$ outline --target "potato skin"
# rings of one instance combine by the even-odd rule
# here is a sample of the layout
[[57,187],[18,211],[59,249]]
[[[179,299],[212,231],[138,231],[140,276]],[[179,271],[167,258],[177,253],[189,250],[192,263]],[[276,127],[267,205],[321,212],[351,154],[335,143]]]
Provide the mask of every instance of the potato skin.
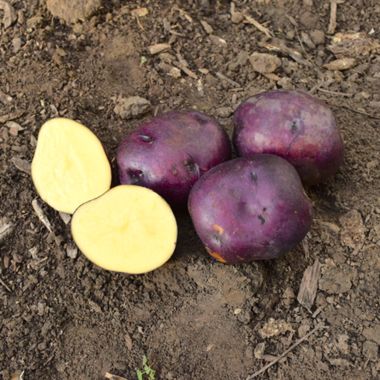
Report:
[[283,159],[277,156],[266,154],[259,154],[251,158],[239,158],[220,164],[212,169],[199,179],[190,192],[188,207],[196,231],[209,253],[219,261],[230,264],[275,258],[295,247],[305,236],[310,228],[312,220],[312,208],[310,200],[304,192],[300,178],[293,166]]
[[155,191],[165,198],[173,206],[185,206],[190,189],[200,176],[214,166],[229,159],[231,155],[231,146],[228,136],[215,120],[202,113],[195,111],[184,112],[174,111],[160,115],[143,124],[118,145],[117,160],[120,182],[124,184],[132,184],[147,187]]
[[294,165],[304,183],[311,185],[316,184],[335,174],[343,160],[344,151],[343,142],[335,121],[332,111],[320,100],[300,91],[276,90],[262,93],[248,99],[237,108],[234,115],[234,127],[233,142],[239,156],[249,157],[257,153],[269,153],[281,156]]

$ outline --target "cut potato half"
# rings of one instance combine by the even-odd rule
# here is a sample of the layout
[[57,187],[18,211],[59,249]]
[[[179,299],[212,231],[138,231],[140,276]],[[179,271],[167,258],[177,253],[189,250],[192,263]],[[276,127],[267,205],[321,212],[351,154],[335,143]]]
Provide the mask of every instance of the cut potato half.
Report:
[[110,190],[100,197],[80,206],[73,215],[71,229],[74,240],[84,255],[95,264],[107,270],[132,274],[139,274],[151,271],[163,265],[172,255],[176,246],[177,234],[177,226],[175,217],[170,207],[163,198],[151,190],[143,187],[132,185],[120,185]]
[[32,178],[37,191],[43,200],[56,210],[71,214],[82,204],[101,195],[111,187],[111,168],[101,143],[92,131],[81,124],[72,120],[64,118],[55,118],[48,121],[41,127],[38,137],[37,145],[31,168]]

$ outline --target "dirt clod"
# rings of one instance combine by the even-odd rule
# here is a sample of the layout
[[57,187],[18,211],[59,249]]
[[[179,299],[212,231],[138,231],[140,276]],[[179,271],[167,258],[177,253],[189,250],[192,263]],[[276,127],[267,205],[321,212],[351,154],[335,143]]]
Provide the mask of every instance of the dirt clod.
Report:
[[151,107],[151,103],[147,99],[137,96],[134,96],[126,98],[121,97],[117,99],[116,104],[114,108],[114,112],[123,119],[129,119],[135,117],[140,116],[146,113]]
[[78,0],[74,1],[68,0],[46,0],[46,6],[53,16],[57,17],[64,21],[68,23],[73,23],[79,20],[86,20],[91,16],[100,8],[102,4],[102,0]]
[[254,70],[259,73],[264,74],[271,73],[275,71],[281,64],[281,60],[276,56],[264,53],[254,53],[250,55],[249,60]]

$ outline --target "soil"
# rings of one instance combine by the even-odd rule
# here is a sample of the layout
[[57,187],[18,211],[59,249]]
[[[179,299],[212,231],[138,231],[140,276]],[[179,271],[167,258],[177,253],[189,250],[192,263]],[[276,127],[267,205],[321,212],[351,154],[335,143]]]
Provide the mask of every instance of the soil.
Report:
[[[245,12],[269,30],[269,35],[242,20],[242,14],[230,15],[230,1],[203,0],[173,1],[93,1],[77,22],[64,13],[66,0],[54,18],[43,0],[7,0],[14,8],[14,21],[0,9],[0,113],[1,191],[0,237],[0,379],[101,380],[107,372],[133,380],[145,354],[158,379],[208,379],[227,380],[244,379],[276,358],[315,327],[322,326],[257,378],[272,379],[379,379],[380,297],[380,59],[378,46],[380,35],[380,5],[378,0],[348,0],[337,5],[336,29],[329,34],[330,2],[310,0],[235,1],[235,12]],[[336,177],[327,183],[307,190],[314,204],[315,216],[312,230],[301,245],[279,260],[239,266],[228,266],[212,261],[203,248],[186,213],[177,214],[180,231],[177,250],[172,260],[162,268],[146,275],[134,276],[106,272],[94,266],[75,250],[66,219],[43,203],[35,192],[28,172],[40,126],[46,119],[60,115],[76,119],[90,127],[101,139],[113,164],[118,141],[143,120],[165,110],[195,108],[215,116],[231,134],[233,109],[247,96],[273,88],[296,88],[311,92],[332,106],[347,148],[345,162]],[[319,284],[315,301],[309,311],[297,299],[303,274],[317,259],[321,266]],[[148,113],[125,120],[113,111],[118,98],[138,96],[151,101]],[[338,52],[329,50],[333,34],[361,32],[364,37]],[[247,58],[253,53],[267,53],[277,58],[271,74],[264,64],[259,73]],[[329,71],[324,65],[338,58],[354,58],[345,70]],[[31,206],[36,197],[52,228],[50,233]],[[160,43],[170,43],[166,51],[151,55],[147,47]],[[274,41],[289,49],[271,50],[265,47]],[[133,16],[132,10],[146,6],[148,14]]]

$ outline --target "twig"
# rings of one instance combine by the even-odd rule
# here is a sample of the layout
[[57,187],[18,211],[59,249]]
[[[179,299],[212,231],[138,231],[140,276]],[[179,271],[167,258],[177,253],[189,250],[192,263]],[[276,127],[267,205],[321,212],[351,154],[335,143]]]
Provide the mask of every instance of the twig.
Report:
[[252,17],[246,14],[244,14],[245,22],[254,26],[268,37],[272,37],[272,34],[269,29],[265,27],[260,23],[257,21]]
[[338,106],[334,104],[332,104],[333,107],[338,108],[343,108],[355,113],[366,116],[373,119],[380,120],[380,116],[373,115],[368,113],[364,111],[357,110],[345,105],[342,105]]
[[219,72],[216,72],[216,76],[221,79],[227,82],[233,86],[236,87],[241,87],[241,85],[235,81],[229,78],[223,74]]
[[345,1],[343,0],[330,0],[330,18],[327,32],[330,34],[334,34],[337,25],[336,23],[337,4],[341,4]]
[[7,291],[11,293],[12,291],[8,285],[0,278],[0,283]]
[[338,96],[351,97],[354,95],[354,94],[339,92],[329,90],[322,88],[317,88],[317,90],[325,93]]
[[320,325],[318,326],[317,326],[303,337],[298,340],[286,350],[279,356],[275,359],[263,367],[258,371],[251,375],[246,378],[246,380],[251,380],[263,373],[268,369],[278,362],[283,358],[290,352],[304,341],[310,336],[319,330],[326,328],[326,326]]
[[49,220],[48,219],[44,213],[37,200],[38,199],[34,199],[32,202],[32,206],[36,214],[39,219],[44,225],[48,230],[48,231],[52,233],[52,227]]

